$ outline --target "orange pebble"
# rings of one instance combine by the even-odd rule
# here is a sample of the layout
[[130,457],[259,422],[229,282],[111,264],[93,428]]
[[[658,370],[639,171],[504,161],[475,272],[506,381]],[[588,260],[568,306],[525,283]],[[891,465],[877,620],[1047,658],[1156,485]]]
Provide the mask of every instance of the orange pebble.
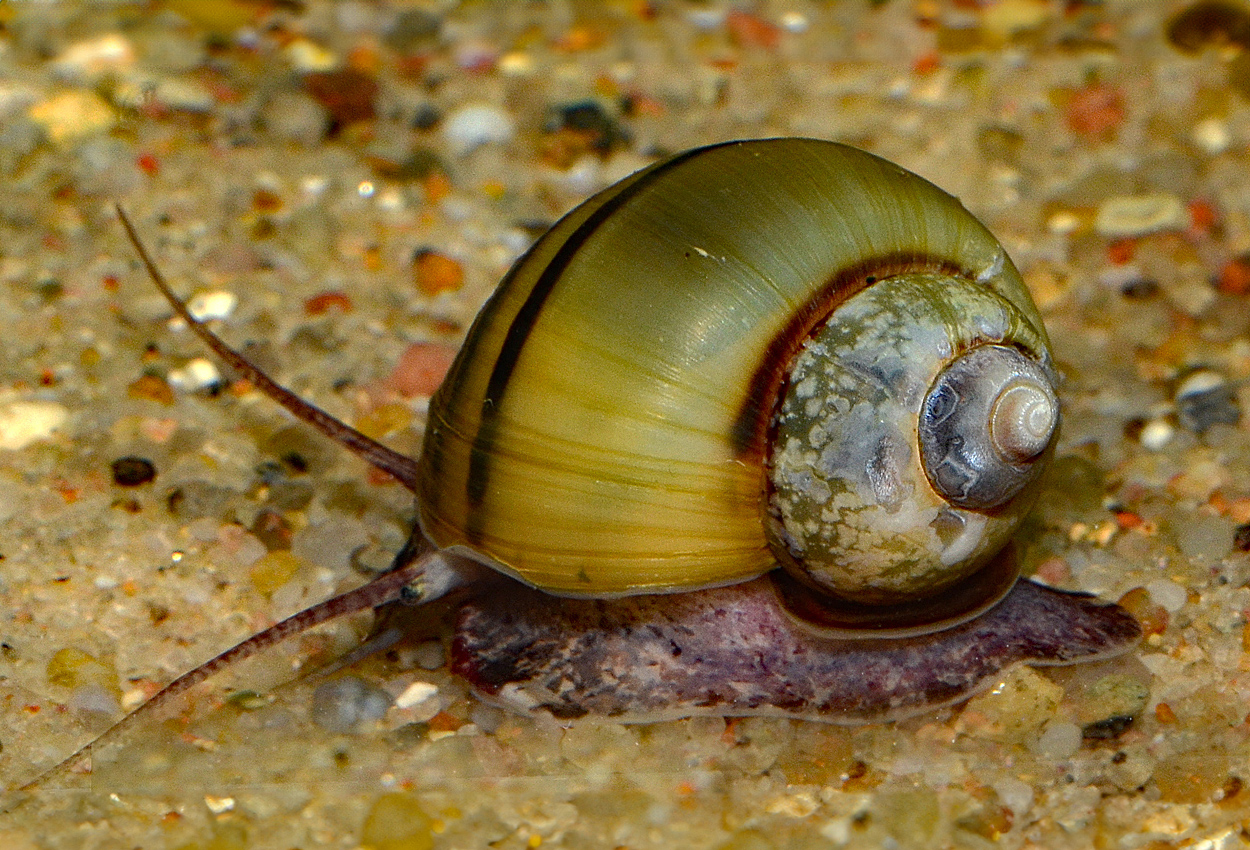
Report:
[[1243,255],[1228,261],[1220,271],[1218,287],[1220,291],[1235,295],[1245,295],[1250,294],[1250,255]]
[[413,260],[413,267],[417,288],[424,294],[433,296],[446,291],[456,291],[462,287],[464,279],[463,271],[459,263],[449,257],[428,249],[422,249],[417,252]]
[[169,405],[174,403],[174,395],[172,390],[165,381],[155,375],[145,375],[128,385],[127,392],[131,398],[152,400],[164,404]]
[[403,396],[407,397],[431,395],[441,383],[456,354],[456,347],[435,343],[413,343],[403,353],[387,380],[387,385]]
[[347,294],[337,291],[327,291],[312,297],[305,301],[304,308],[307,315],[312,316],[322,315],[333,309],[346,313],[350,312],[353,307],[352,299]]
[[464,725],[464,721],[448,712],[442,711],[437,714],[428,721],[429,728],[433,731],[455,731]]
[[1215,207],[1211,202],[1201,199],[1196,199],[1187,204],[1190,218],[1190,231],[1201,234],[1208,234],[1215,230],[1219,223],[1219,215]]
[[1162,633],[1166,630],[1170,618],[1167,610],[1154,602],[1147,590],[1141,586],[1130,590],[1118,600],[1118,604],[1125,609],[1140,623],[1144,635],[1148,636]]
[[159,174],[160,170],[160,164],[158,159],[151,153],[143,153],[138,156],[136,160],[136,164],[139,169],[149,176],[155,176]]
[[1129,263],[1133,259],[1136,248],[1136,240],[1130,238],[1113,240],[1108,246],[1108,257],[1110,262],[1114,265],[1123,265]]
[[753,14],[739,10],[729,11],[726,21],[730,34],[739,45],[761,47],[767,49],[774,49],[780,41],[781,31],[779,27]]
[[1066,119],[1070,128],[1080,135],[1095,139],[1104,139],[1112,136],[1126,116],[1123,92],[1117,87],[1105,84],[1094,84],[1074,93],[1066,108]]
[[1158,722],[1162,724],[1172,724],[1177,722],[1177,717],[1168,704],[1164,702],[1159,702],[1155,708],[1155,715]]

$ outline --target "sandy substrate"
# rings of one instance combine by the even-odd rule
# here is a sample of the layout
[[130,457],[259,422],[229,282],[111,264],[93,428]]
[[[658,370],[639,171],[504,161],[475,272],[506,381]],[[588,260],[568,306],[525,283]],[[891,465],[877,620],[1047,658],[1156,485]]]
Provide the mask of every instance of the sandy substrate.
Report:
[[1245,846],[1250,809],[1250,526],[1250,146],[1250,11],[1241,3],[975,2],[489,4],[171,2],[0,4],[0,745],[0,781],[12,789],[59,761],[176,675],[291,612],[360,583],[401,545],[414,516],[409,493],[298,426],[247,384],[226,382],[140,273],[111,207],[121,201],[179,291],[196,294],[218,331],[298,392],[405,453],[416,452],[431,380],[495,283],[541,230],[590,193],[669,152],[731,138],[802,134],[852,143],[898,162],[953,193],[1003,241],[1041,306],[1063,374],[1064,432],[1047,488],[1019,543],[1025,570],[1048,583],[1125,601],[1149,633],[1138,650],[1119,661],[1065,670],[1016,668],[970,703],[894,724],[851,728],[786,720],[703,718],[641,726],[514,716],[480,704],[442,663],[446,628],[429,615],[397,643],[328,677],[297,680],[357,647],[373,626],[369,615],[334,623],[264,654],[103,748],[90,772],[55,778],[0,819],[4,848],[604,848]]

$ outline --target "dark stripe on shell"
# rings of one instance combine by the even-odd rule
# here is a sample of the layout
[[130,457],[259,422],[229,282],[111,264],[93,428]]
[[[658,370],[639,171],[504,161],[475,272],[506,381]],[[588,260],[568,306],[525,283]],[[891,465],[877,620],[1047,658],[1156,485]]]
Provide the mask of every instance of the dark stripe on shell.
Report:
[[482,507],[489,479],[492,451],[500,429],[498,416],[505,393],[524,346],[535,326],[547,299],[581,247],[608,218],[639,193],[675,167],[710,150],[740,143],[727,142],[688,151],[654,167],[603,203],[570,235],[541,273],[509,327],[488,381],[483,401],[479,428],[470,451],[466,489],[468,512],[464,533],[471,544],[481,543],[484,521]]
[[910,273],[939,273],[971,280],[975,275],[952,259],[918,252],[899,252],[866,259],[838,271],[819,287],[769,343],[751,378],[740,409],[732,427],[731,439],[734,448],[740,457],[763,458],[771,421],[784,392],[788,365],[806,343],[826,322],[836,308],[851,297],[871,285],[887,278]]

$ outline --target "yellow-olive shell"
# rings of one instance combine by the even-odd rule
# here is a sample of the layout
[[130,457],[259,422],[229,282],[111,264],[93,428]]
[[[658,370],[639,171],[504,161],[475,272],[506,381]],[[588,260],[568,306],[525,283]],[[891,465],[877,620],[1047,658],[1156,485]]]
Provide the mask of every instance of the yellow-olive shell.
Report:
[[995,238],[950,195],[902,168],[849,146],[809,139],[775,139],[727,143],[690,151],[634,174],[596,195],[565,216],[519,260],[479,315],[442,387],[432,399],[420,467],[419,520],[425,534],[440,547],[465,551],[539,588],[558,594],[604,596],[724,585],[759,575],[777,564],[766,535],[765,445],[784,368],[813,326],[847,298],[878,280],[903,273],[943,275],[989,288],[1015,306],[1044,346],[1046,332],[1016,270]]

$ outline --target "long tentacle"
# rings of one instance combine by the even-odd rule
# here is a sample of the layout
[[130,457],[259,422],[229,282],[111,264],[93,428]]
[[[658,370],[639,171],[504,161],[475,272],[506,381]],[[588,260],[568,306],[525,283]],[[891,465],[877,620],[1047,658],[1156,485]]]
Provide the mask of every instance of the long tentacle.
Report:
[[439,555],[418,533],[414,533],[395,558],[391,569],[364,585],[305,609],[246,639],[172,681],[141,705],[100,735],[19,789],[24,792],[31,791],[64,774],[85,761],[99,745],[133,726],[173,699],[230,665],[250,657],[276,644],[326,621],[400,600],[426,602],[443,594],[453,584],[444,577],[434,581],[427,592],[422,581],[427,569]]
[[414,460],[376,441],[332,416],[279,384],[223,341],[191,313],[185,302],[174,293],[148,253],[132,223],[118,203],[115,210],[152,281],[170,303],[175,311],[204,342],[224,361],[291,413],[349,449],[371,464],[393,476],[415,493],[417,482],[417,465]]

